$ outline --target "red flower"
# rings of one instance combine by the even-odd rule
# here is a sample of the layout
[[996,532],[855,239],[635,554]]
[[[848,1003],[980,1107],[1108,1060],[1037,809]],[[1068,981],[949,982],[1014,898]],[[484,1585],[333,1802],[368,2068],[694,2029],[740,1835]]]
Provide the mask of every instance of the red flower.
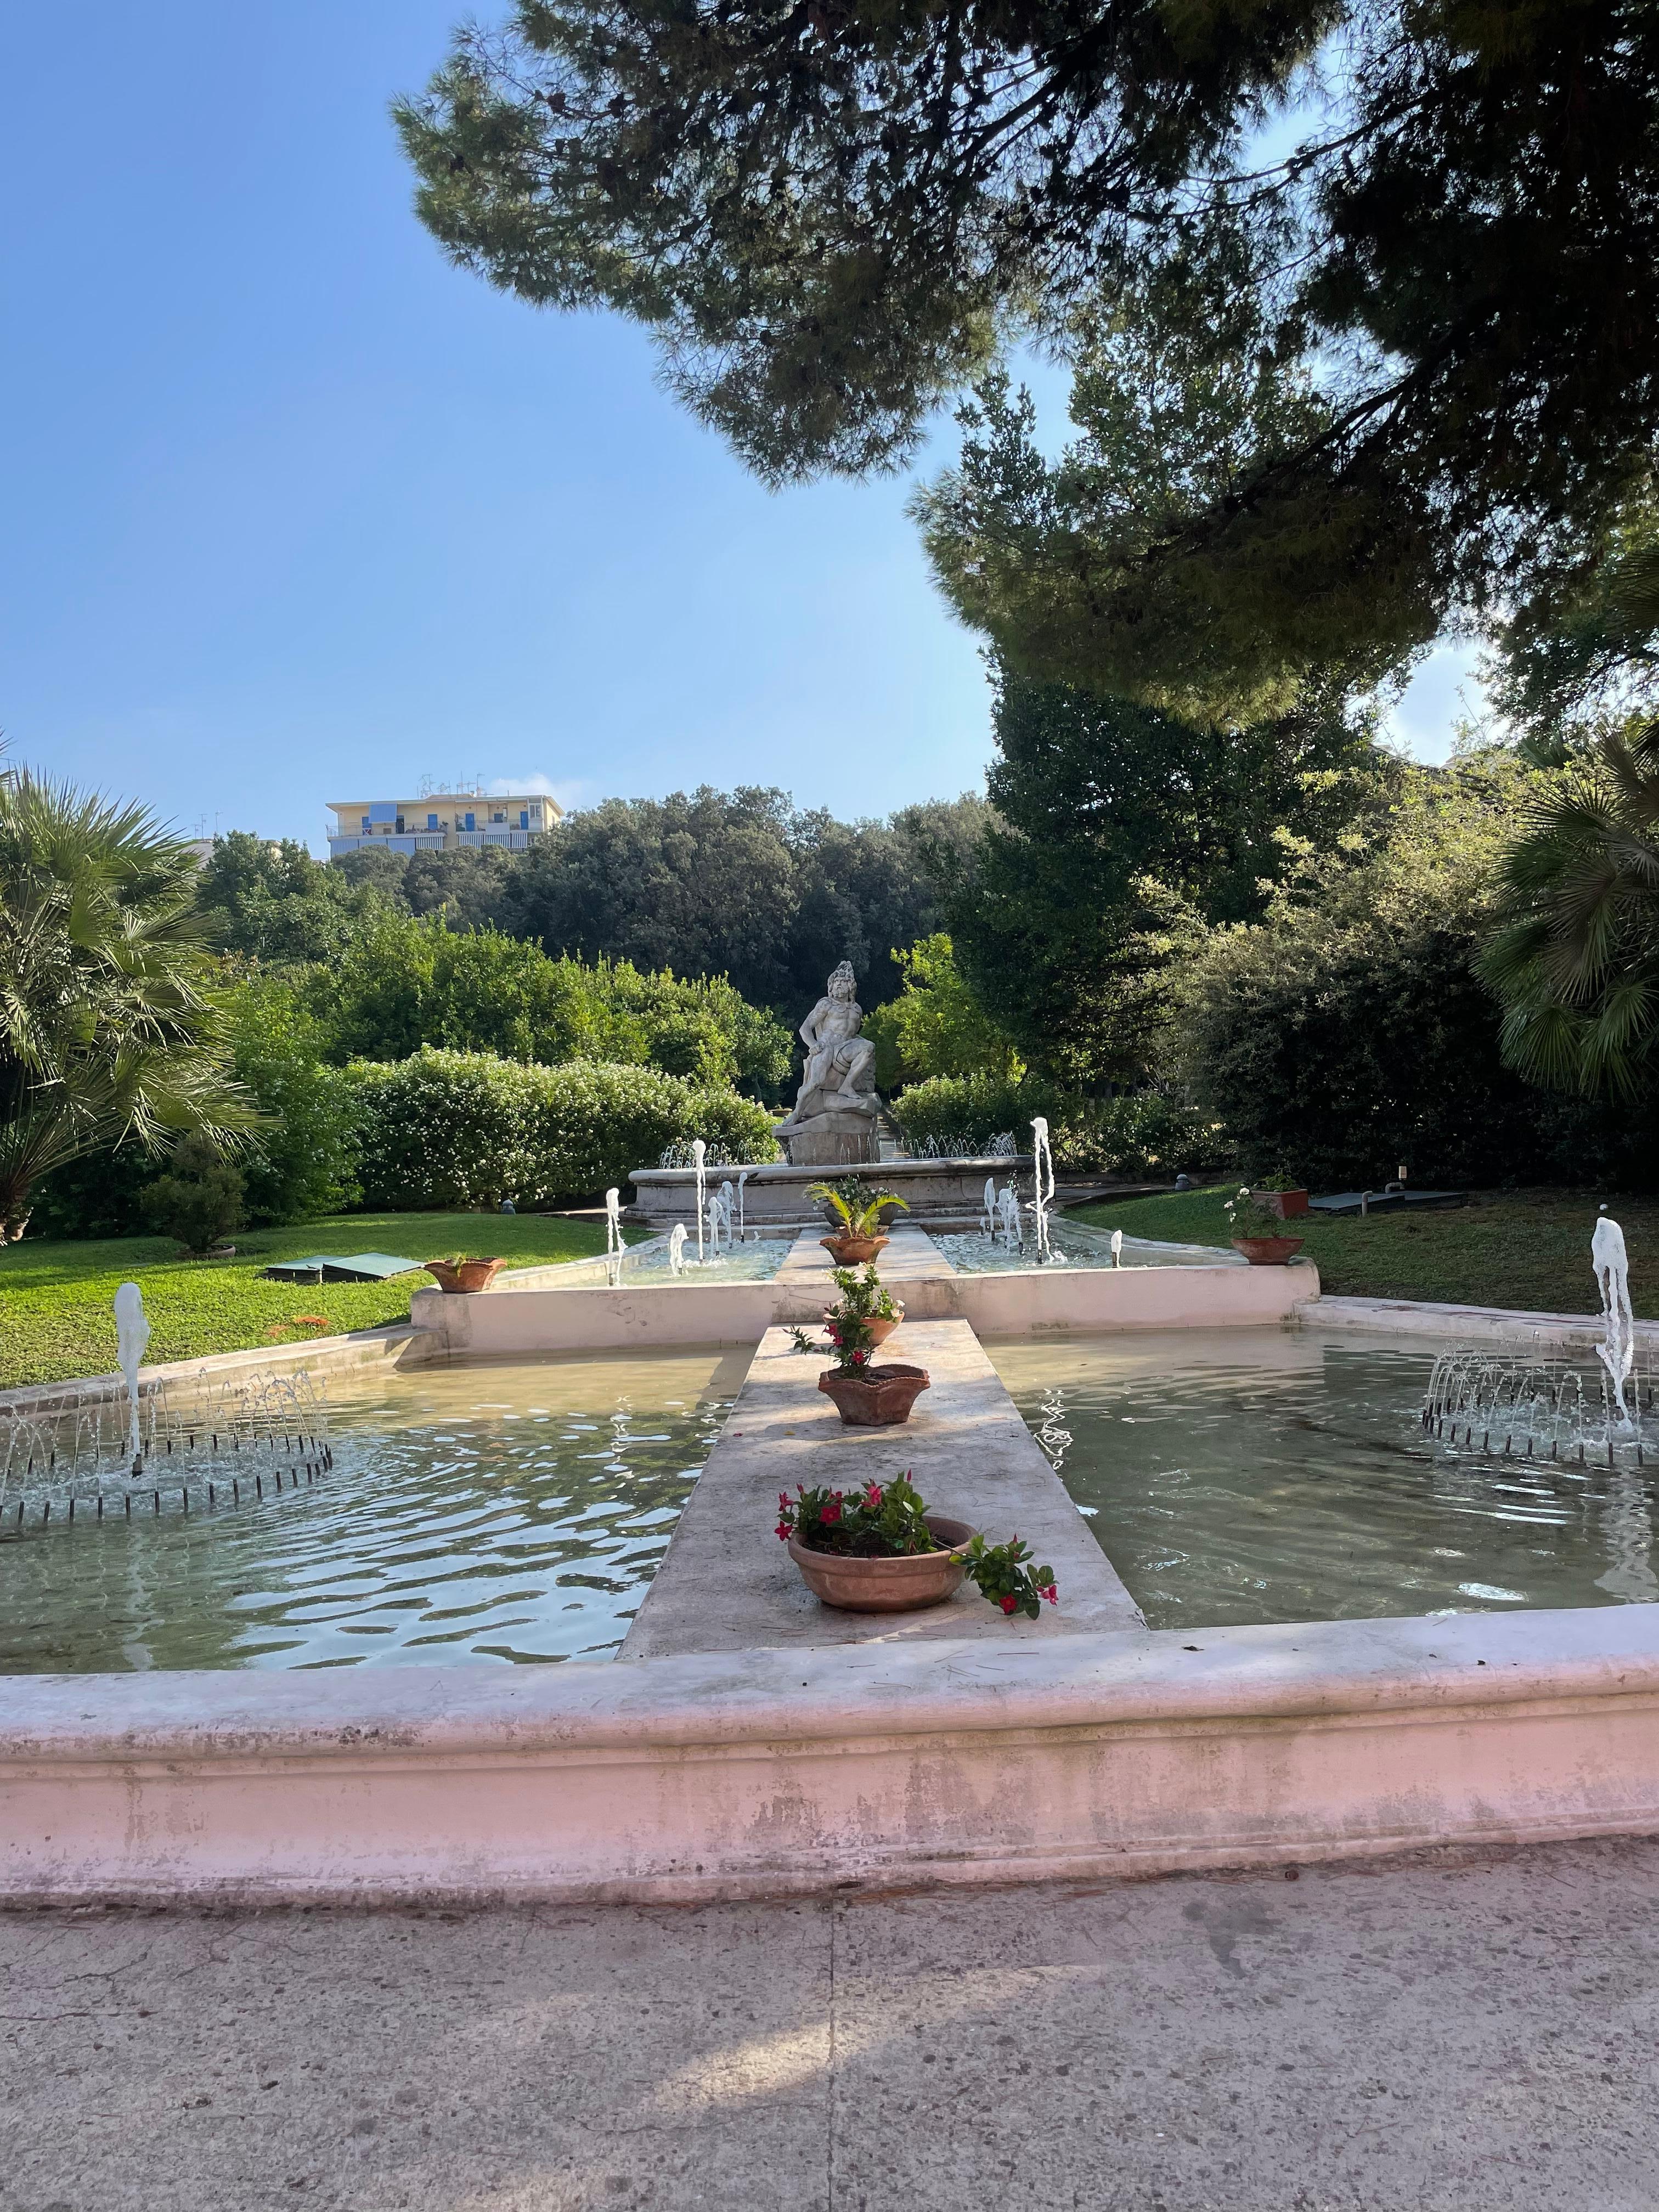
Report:
[[1000,1601],[1001,1608],[1006,1614],[1012,1614],[1017,1608],[1017,1599],[1012,1594],[1004,1595]]
[[865,1350],[855,1350],[850,1355],[852,1363],[855,1365],[861,1365],[866,1362],[868,1355]]
[[790,1501],[787,1492],[779,1492],[780,1507],[787,1510],[789,1506]]
[[1058,1595],[1057,1584],[1052,1581],[1042,1588],[1042,1595],[1049,1603],[1056,1603]]
[[775,1532],[780,1540],[786,1540],[789,1538],[793,1532],[788,1523],[781,1522],[778,1525]]
[[819,1515],[820,1522],[825,1524],[835,1524],[842,1518],[842,1505],[838,1495],[824,1504]]
[[872,1481],[866,1485],[866,1501],[868,1507],[873,1510],[879,1510],[883,1501],[883,1491]]

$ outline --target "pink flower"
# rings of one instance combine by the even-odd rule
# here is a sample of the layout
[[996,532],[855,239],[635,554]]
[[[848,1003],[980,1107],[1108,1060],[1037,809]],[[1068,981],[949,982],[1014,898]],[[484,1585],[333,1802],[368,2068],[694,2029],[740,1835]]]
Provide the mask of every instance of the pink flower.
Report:
[[865,1350],[854,1350],[850,1355],[851,1361],[855,1365],[862,1365],[867,1361],[868,1354]]
[[820,1522],[825,1524],[835,1524],[842,1518],[842,1505],[838,1495],[826,1504],[820,1511]]
[[1011,1614],[1016,1610],[1017,1600],[1012,1595],[1005,1595],[1000,1601],[1001,1610],[1006,1614]]
[[884,1494],[881,1489],[872,1481],[866,1486],[866,1503],[871,1510],[880,1510]]
[[779,1500],[781,1508],[787,1510],[790,1501],[787,1492],[779,1492]]
[[1057,1584],[1052,1581],[1042,1588],[1041,1595],[1048,1602],[1056,1604],[1058,1596]]
[[786,1540],[789,1538],[793,1532],[788,1523],[781,1521],[776,1528],[776,1534],[781,1540]]

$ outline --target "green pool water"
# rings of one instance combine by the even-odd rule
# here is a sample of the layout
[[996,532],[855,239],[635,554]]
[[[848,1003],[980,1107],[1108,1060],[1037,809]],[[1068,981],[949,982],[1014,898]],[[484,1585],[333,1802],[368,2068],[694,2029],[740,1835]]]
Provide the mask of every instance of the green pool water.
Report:
[[1425,1436],[1418,1417],[1434,1352],[1288,1331],[1249,1330],[1145,1334],[988,1346],[1002,1379],[1152,1627],[1170,1627],[1650,1601],[1659,1598],[1652,1552],[1659,1475],[1651,1449],[1646,1468],[1551,1465],[1449,1447]]
[[309,1668],[452,1662],[533,1663],[609,1656],[619,1645],[747,1368],[747,1355],[711,1352],[418,1367],[332,1399],[333,1469],[313,1485],[185,1516],[167,1492],[160,1514],[39,1526],[36,1516],[0,1540],[0,1672],[97,1672],[150,1668]]

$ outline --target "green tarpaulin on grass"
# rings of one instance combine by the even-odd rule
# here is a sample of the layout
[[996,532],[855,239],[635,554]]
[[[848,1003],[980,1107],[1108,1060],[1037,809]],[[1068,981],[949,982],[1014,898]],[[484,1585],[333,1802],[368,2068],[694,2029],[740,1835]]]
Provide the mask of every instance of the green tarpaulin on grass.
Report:
[[398,1256],[374,1252],[345,1256],[316,1255],[272,1264],[264,1272],[269,1279],[292,1281],[377,1281],[423,1267],[424,1263]]

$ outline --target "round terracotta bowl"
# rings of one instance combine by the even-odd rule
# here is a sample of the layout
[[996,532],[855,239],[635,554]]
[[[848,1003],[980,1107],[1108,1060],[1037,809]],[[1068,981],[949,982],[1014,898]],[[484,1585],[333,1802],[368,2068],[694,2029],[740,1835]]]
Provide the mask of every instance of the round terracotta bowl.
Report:
[[1236,1249],[1243,1253],[1252,1266],[1284,1265],[1302,1248],[1304,1240],[1299,1237],[1271,1236],[1261,1237],[1235,1238],[1231,1240]]
[[817,1386],[836,1406],[844,1425],[866,1426],[896,1425],[907,1421],[916,1397],[931,1385],[926,1369],[896,1363],[870,1367],[866,1377],[857,1377],[828,1370],[820,1372]]
[[488,1289],[505,1261],[501,1256],[470,1257],[453,1263],[440,1261],[422,1264],[426,1271],[434,1276],[441,1290],[447,1294],[477,1293]]
[[[901,1324],[903,1318],[903,1307],[899,1304],[897,1314],[893,1317],[871,1317],[866,1324],[873,1344],[878,1347]],[[826,1310],[825,1322],[828,1326],[830,1317]]]
[[830,1251],[836,1265],[845,1267],[863,1265],[873,1261],[890,1241],[885,1235],[855,1237],[844,1236],[827,1237],[820,1240],[822,1247]]
[[[814,1595],[827,1606],[861,1612],[895,1612],[923,1608],[946,1601],[960,1586],[965,1569],[951,1550],[899,1558],[867,1558],[835,1554],[810,1549],[792,1536],[787,1550]],[[931,1513],[926,1516],[928,1528],[943,1544],[954,1548],[966,1545],[976,1533],[970,1524]]]

